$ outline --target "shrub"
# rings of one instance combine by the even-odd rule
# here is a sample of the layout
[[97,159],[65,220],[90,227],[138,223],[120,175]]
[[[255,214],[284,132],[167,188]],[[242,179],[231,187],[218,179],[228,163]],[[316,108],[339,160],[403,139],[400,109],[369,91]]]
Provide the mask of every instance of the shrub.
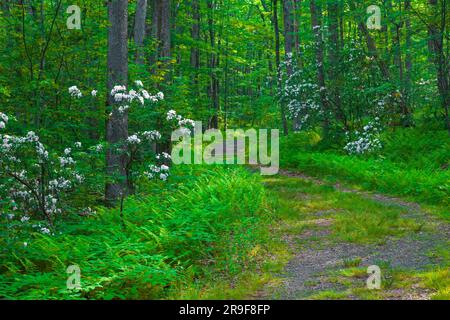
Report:
[[[249,258],[249,253],[257,244],[266,221],[270,218],[265,208],[265,193],[258,176],[252,175],[243,169],[219,167],[213,169],[200,167],[194,169],[188,167],[182,170],[178,168],[177,176],[163,189],[159,186],[162,182],[154,181],[146,187],[152,193],[144,198],[133,197],[127,198],[124,213],[125,228],[121,227],[118,209],[97,208],[97,215],[86,217],[78,217],[66,222],[60,233],[50,236],[37,233],[14,233],[15,242],[10,246],[5,246],[4,240],[11,237],[12,230],[2,223],[1,234],[0,297],[18,299],[72,298],[81,299],[139,299],[162,298],[174,287],[188,277],[200,278],[212,267],[217,277],[226,272],[231,277],[255,263]],[[82,290],[78,291],[66,290],[66,267],[74,264],[80,265]]]

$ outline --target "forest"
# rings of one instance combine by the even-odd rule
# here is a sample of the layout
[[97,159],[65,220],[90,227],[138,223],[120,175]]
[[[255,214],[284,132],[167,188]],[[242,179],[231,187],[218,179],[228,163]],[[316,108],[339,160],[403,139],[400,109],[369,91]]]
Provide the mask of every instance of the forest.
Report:
[[449,199],[450,118],[449,2],[443,0],[55,0],[0,0],[0,300],[446,300],[450,300],[450,223]]

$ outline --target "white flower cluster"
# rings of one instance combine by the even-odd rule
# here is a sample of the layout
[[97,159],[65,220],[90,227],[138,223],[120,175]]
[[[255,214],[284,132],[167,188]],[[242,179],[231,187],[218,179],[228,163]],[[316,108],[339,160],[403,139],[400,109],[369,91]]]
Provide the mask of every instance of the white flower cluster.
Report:
[[127,139],[127,144],[132,145],[138,145],[140,144],[144,141],[155,141],[161,139],[161,133],[155,130],[151,130],[153,131],[145,131],[141,133],[140,132],[130,136]]
[[191,129],[195,127],[195,121],[190,119],[185,118],[180,115],[179,116],[175,110],[169,110],[166,115],[167,122],[168,121],[177,121],[177,123],[181,130],[186,130],[186,133],[191,133]]
[[152,178],[157,177],[162,180],[165,181],[168,179],[169,175],[169,170],[170,170],[168,166],[163,164],[163,165],[160,166],[152,165],[149,166],[149,171],[144,172],[144,175],[150,179],[154,179]]
[[73,86],[68,89],[69,91],[69,93],[72,97],[77,98],[81,98],[83,96],[81,92],[78,88],[77,86]]
[[0,129],[4,129],[5,128],[7,124],[9,119],[7,115],[3,113],[0,112]]
[[[292,60],[292,55],[287,55],[286,59],[283,63],[283,69],[291,69],[292,73],[283,83],[283,88],[279,95],[282,102],[287,104],[288,114],[291,119],[295,119],[296,126],[296,130],[300,130],[305,127],[317,117],[323,114],[323,111],[320,106],[320,91],[326,90],[322,86],[322,88],[311,82],[308,78],[303,75],[303,71],[297,67],[295,63]],[[284,72],[282,76],[286,76]]]
[[136,135],[133,135],[129,136],[127,140],[128,144],[140,144],[142,142],[140,138]]
[[155,130],[151,130],[153,131],[146,131],[142,132],[142,136],[146,139],[150,141],[153,141],[161,139],[161,133]]
[[150,95],[146,90],[142,88],[143,85],[141,81],[138,80],[134,82],[140,87],[137,91],[132,89],[132,90],[127,91],[126,86],[120,85],[114,87],[111,91],[111,95],[116,102],[125,102],[130,103],[137,99],[141,104],[141,105],[145,105],[145,100],[149,100],[152,102],[157,102],[164,99],[164,95],[161,91],[155,95]]
[[[45,146],[40,142],[40,138],[33,131],[29,131],[25,136],[19,136],[0,134],[0,171],[5,173],[4,178],[0,182],[0,196],[10,203],[12,209],[22,212],[39,213],[48,218],[49,217],[61,213],[63,204],[60,200],[63,192],[68,192],[77,184],[83,182],[84,177],[73,168],[76,163],[72,157],[72,148],[66,148],[60,157],[51,157]],[[23,215],[22,222],[29,220],[28,215]],[[76,141],[75,148],[81,148],[81,143]],[[0,113],[1,120],[5,120],[5,116]],[[2,194],[2,190],[7,191]]]
[[381,149],[382,147],[380,140],[378,138],[380,131],[379,118],[375,118],[375,122],[371,122],[363,127],[363,131],[361,132],[356,131],[354,134],[354,139],[346,144],[344,148],[349,154],[353,154],[358,155],[372,153],[377,151]]

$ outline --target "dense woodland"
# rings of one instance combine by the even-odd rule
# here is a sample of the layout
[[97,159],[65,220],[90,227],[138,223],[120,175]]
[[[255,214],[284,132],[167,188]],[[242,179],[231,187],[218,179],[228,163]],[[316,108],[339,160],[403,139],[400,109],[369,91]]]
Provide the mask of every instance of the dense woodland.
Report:
[[[240,166],[171,166],[171,131],[181,127],[193,129],[193,121],[202,121],[203,128],[232,129],[264,128],[279,129],[282,136],[280,154],[282,167],[334,182],[342,181],[360,188],[409,199],[429,208],[427,212],[448,224],[450,104],[449,6],[446,0],[385,0],[363,1],[341,0],[73,0],[0,0],[0,201],[1,227],[0,298],[152,299],[157,298],[247,298],[271,281],[272,273],[288,262],[288,250],[277,240],[285,230],[271,229],[283,222],[292,225],[294,203],[288,204],[279,185],[267,187],[256,173]],[[345,241],[370,242],[418,230],[428,223],[405,222],[396,209],[364,206],[362,199],[360,207],[341,203],[343,210],[361,210],[351,219],[338,216],[334,232]],[[449,299],[448,248],[434,253],[444,261],[426,274],[410,276],[423,281],[436,297]],[[65,290],[66,267],[78,264],[84,276],[82,290]],[[280,179],[287,188],[297,188],[306,194],[321,194],[324,207],[329,191]],[[386,298],[372,295],[363,298]]]

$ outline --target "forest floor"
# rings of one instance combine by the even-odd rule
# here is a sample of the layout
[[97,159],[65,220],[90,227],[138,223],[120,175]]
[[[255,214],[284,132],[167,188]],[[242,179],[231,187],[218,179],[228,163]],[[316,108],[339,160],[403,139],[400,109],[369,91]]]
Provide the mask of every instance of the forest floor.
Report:
[[[276,227],[276,233],[282,236],[290,251],[291,258],[284,270],[265,286],[265,288],[253,296],[254,299],[412,299],[449,298],[449,255],[450,223],[442,220],[418,204],[380,194],[357,190],[338,184],[330,184],[305,175],[283,170],[279,175],[263,179],[268,190],[276,194],[276,213],[280,220],[280,225]],[[375,264],[381,268],[381,290],[368,290],[366,282],[368,278],[367,267]]]

